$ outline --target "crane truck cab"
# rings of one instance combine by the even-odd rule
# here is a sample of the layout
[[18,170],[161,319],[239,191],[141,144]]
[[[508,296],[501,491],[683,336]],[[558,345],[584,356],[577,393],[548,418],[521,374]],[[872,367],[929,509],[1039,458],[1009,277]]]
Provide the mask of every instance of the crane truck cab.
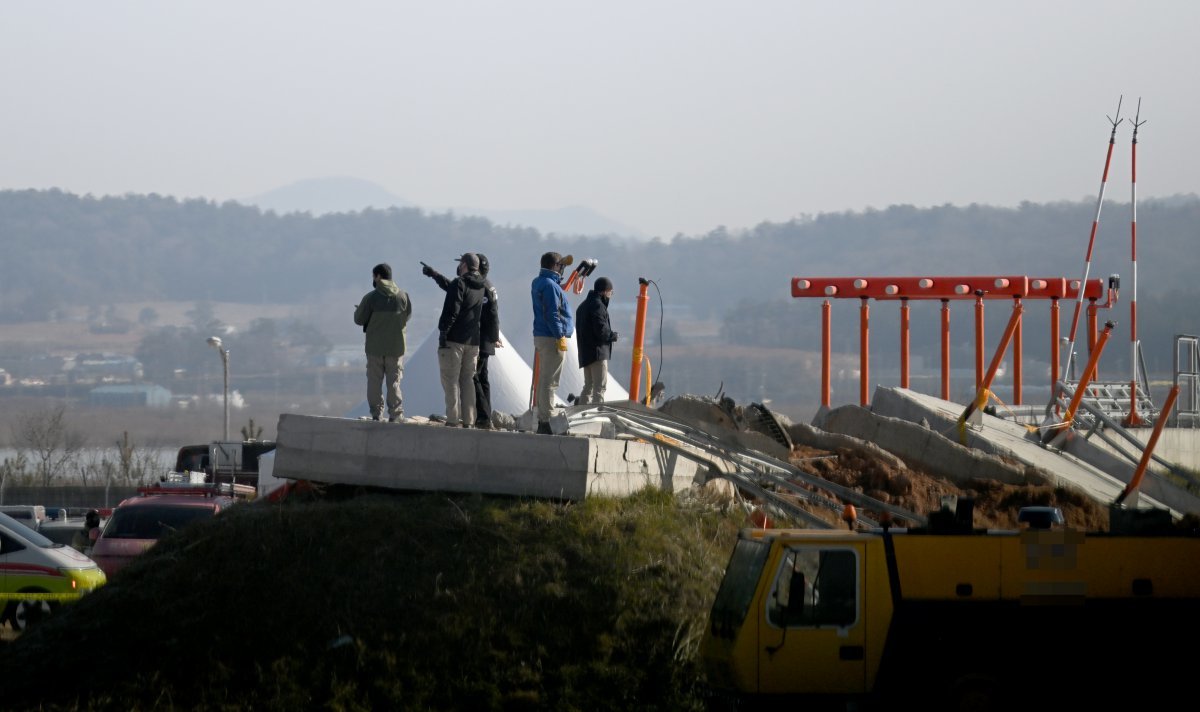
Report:
[[1026,529],[1007,531],[971,529],[970,502],[960,502],[959,510],[930,517],[928,527],[862,530],[747,529],[740,532],[713,605],[700,652],[714,700],[731,704],[775,698],[862,705],[919,704],[921,709],[1011,709],[1054,699],[1075,709],[1086,700],[1108,704],[1125,694],[1146,704],[1162,688],[1180,690],[1191,674],[1191,656],[1175,653],[1200,632],[1200,536],[1163,527],[1129,527],[1129,513],[1113,514],[1118,531],[1087,533],[1061,526],[1058,510],[1022,512]]

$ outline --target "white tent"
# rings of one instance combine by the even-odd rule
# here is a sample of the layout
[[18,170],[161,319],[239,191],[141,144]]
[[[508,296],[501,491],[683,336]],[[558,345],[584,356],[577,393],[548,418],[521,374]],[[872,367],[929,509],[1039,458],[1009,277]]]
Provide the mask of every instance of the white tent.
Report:
[[[437,360],[437,333],[435,328],[404,358],[404,371],[401,384],[404,411],[406,416],[445,415],[445,403]],[[501,332],[501,341],[505,346],[496,350],[496,354],[488,359],[488,370],[493,410],[518,416],[529,410],[532,368]],[[565,405],[570,394],[579,395],[583,385],[583,374],[578,365],[578,349],[573,335],[569,342],[555,405]],[[628,392],[610,374],[606,391],[606,400],[628,400]],[[356,419],[369,415],[369,407],[365,399],[345,415]]]

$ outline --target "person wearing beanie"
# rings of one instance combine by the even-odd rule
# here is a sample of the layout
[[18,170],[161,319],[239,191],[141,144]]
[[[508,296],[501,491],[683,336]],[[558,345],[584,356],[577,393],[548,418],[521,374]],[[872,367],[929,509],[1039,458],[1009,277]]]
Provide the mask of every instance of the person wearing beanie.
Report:
[[577,404],[597,404],[603,402],[607,384],[607,364],[611,355],[611,345],[618,340],[618,334],[612,331],[608,310],[608,306],[613,290],[613,284],[607,277],[596,278],[593,288],[577,309],[576,316],[579,366],[583,369],[584,383]]
[[480,342],[480,322],[484,304],[484,281],[479,271],[480,261],[475,253],[465,253],[458,258],[457,277],[449,282],[439,322],[438,360],[446,407],[446,426],[473,427],[476,416],[474,377]]
[[538,425],[537,434],[552,434],[550,420],[555,392],[558,387],[567,348],[567,341],[574,329],[573,316],[561,285],[564,259],[558,252],[546,252],[541,257],[539,273],[531,283],[531,290],[533,314],[533,332],[538,373],[535,394]]
[[[363,297],[355,311],[354,322],[362,327],[365,334],[365,345],[368,394],[367,398],[371,419],[381,422],[385,399],[390,422],[401,422],[403,417],[401,382],[403,371],[402,358],[405,353],[405,329],[412,312],[409,296],[391,280],[392,271],[388,263],[380,263],[372,269],[373,290]],[[386,399],[382,394],[386,389]]]
[[[480,318],[480,335],[479,352],[473,380],[476,403],[475,427],[482,429],[493,429],[490,393],[490,382],[488,372],[488,358],[495,354],[495,349],[504,347],[500,337],[498,302],[498,295],[492,284],[487,278],[491,265],[485,254],[475,253],[479,261],[479,273],[484,279],[484,303]],[[431,277],[443,291],[448,291],[452,281],[428,265],[423,264],[423,275]]]

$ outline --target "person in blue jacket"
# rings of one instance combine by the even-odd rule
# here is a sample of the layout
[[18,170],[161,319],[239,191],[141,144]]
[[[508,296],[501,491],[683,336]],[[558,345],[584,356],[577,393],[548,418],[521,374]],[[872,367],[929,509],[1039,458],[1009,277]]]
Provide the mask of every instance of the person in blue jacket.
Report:
[[547,252],[541,256],[541,269],[531,285],[533,316],[533,335],[538,368],[538,375],[535,394],[538,425],[537,430],[538,434],[551,434],[550,421],[554,395],[557,390],[568,346],[567,339],[572,335],[574,327],[572,313],[561,285],[564,266],[562,256],[556,252]]

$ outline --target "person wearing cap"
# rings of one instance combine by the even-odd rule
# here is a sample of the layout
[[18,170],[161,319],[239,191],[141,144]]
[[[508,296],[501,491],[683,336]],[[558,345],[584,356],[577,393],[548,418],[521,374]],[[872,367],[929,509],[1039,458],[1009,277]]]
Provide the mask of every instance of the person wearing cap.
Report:
[[[409,296],[392,281],[392,271],[388,263],[380,263],[372,269],[373,290],[365,295],[355,310],[354,323],[363,327],[367,360],[367,398],[371,419],[381,422],[385,399],[390,422],[401,422],[403,418],[401,383],[403,372],[402,360],[405,353],[405,330],[412,311]],[[386,399],[382,394],[386,388]]]
[[539,434],[552,434],[550,423],[554,394],[558,387],[567,348],[567,340],[572,334],[574,328],[573,317],[561,284],[564,265],[562,256],[556,252],[545,252],[541,258],[539,275],[532,281],[531,288],[533,315],[533,332],[538,369],[536,389],[535,393]]
[[603,402],[607,383],[607,366],[611,353],[611,345],[619,339],[617,333],[612,331],[607,307],[613,291],[613,284],[607,277],[596,278],[593,288],[577,309],[576,316],[579,366],[583,369],[584,384],[577,402],[581,404],[597,404]]
[[[476,403],[475,428],[488,429],[493,428],[491,415],[490,384],[488,373],[488,358],[495,354],[496,348],[502,348],[503,344],[500,339],[499,328],[498,294],[487,277],[490,270],[489,259],[483,253],[475,253],[479,260],[479,273],[484,279],[484,304],[480,319],[480,337],[479,352],[473,381]],[[443,291],[448,291],[452,281],[428,265],[423,263],[422,273],[432,278]]]
[[457,277],[448,283],[442,311],[438,324],[439,334],[438,360],[446,407],[446,426],[472,427],[476,417],[474,378],[480,342],[480,323],[484,305],[485,282],[479,270],[480,262],[476,253],[465,253],[458,258]]

